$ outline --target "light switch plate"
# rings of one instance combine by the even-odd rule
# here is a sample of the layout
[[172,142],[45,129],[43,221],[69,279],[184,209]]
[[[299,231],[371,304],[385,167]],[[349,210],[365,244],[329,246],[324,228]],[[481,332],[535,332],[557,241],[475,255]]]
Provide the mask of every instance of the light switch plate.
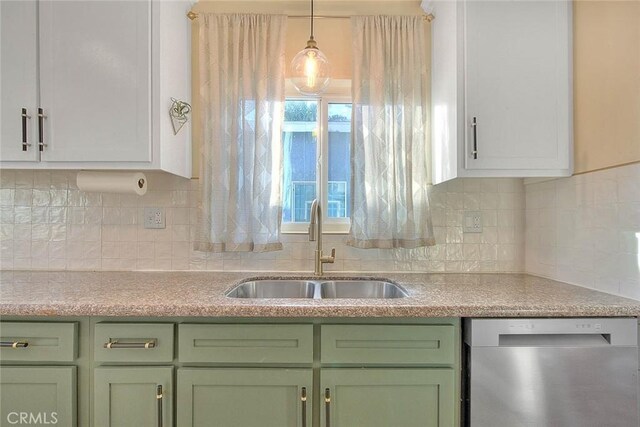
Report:
[[463,221],[463,233],[482,233],[482,215],[481,211],[465,211]]
[[164,208],[158,208],[148,207],[144,209],[144,229],[162,229],[166,228],[165,219],[165,215]]

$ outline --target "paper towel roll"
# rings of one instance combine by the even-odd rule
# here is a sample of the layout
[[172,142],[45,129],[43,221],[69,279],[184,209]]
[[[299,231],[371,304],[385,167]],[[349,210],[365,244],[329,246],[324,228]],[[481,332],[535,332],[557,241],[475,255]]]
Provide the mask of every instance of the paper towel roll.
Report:
[[80,190],[88,192],[95,192],[118,193],[144,195],[147,190],[147,180],[145,175],[140,172],[94,172],[82,171],[77,174],[77,185]]

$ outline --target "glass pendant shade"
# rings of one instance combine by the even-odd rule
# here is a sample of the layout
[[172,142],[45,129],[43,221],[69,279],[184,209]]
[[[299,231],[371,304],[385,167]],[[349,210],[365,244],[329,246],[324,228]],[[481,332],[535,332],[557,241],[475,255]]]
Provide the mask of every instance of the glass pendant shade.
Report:
[[310,5],[311,12],[310,17],[310,37],[305,48],[296,54],[291,63],[291,79],[298,92],[304,95],[318,95],[323,93],[329,85],[330,81],[330,66],[327,57],[318,49],[316,41],[314,39],[314,0],[311,0]]
[[327,58],[315,45],[315,41],[310,39],[306,48],[297,53],[291,63],[291,79],[298,92],[304,95],[318,95],[323,93],[329,85],[330,81],[330,65]]

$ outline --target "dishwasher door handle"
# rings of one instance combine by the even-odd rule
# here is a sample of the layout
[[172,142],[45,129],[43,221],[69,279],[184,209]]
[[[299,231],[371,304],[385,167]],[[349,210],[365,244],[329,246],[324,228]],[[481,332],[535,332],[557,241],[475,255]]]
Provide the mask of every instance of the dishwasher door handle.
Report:
[[500,334],[498,338],[498,346],[501,347],[606,347],[611,346],[611,338],[610,334],[599,334],[596,333],[592,334]]

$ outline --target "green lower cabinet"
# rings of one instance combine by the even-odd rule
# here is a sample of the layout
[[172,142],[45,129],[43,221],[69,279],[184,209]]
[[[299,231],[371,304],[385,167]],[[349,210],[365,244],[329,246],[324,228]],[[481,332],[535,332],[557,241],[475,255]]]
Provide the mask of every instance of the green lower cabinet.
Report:
[[76,395],[77,381],[76,367],[43,367],[25,366],[21,367],[3,366],[0,370],[0,426],[5,427],[17,425],[57,425],[73,427],[77,426],[77,399]]
[[177,403],[177,427],[311,427],[312,407],[312,389],[313,375],[311,369],[261,368],[226,368],[222,369],[196,368],[182,368],[178,370]]
[[173,427],[173,367],[99,367],[94,370],[94,427]]
[[320,374],[321,380],[321,427],[454,427],[456,401],[455,394],[455,374],[453,369],[430,368],[416,369],[405,369],[401,368],[389,369],[372,368],[364,369],[323,369]]

